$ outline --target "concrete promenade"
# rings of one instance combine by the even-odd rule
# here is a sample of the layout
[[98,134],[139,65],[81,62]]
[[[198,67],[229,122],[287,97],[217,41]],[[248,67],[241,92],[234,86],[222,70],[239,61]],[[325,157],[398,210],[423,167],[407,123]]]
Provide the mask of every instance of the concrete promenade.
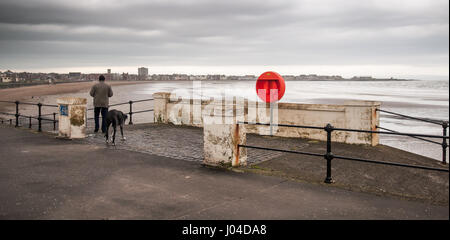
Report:
[[334,187],[294,181],[274,176],[266,176],[253,173],[245,173],[204,167],[197,161],[188,161],[167,157],[93,144],[86,140],[66,140],[56,139],[53,135],[0,125],[0,219],[449,219],[449,207],[350,191]]

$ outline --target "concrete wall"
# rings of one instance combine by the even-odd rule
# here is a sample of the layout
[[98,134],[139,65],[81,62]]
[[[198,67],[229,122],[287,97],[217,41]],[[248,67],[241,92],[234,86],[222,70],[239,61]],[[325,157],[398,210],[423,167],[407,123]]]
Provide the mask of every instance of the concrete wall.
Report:
[[[170,93],[160,92],[153,95],[155,101],[154,114],[155,122],[203,127],[205,123],[210,124],[232,124],[238,121],[244,121],[264,123],[269,123],[270,119],[270,105],[262,102],[255,102],[240,98],[235,99],[219,100],[182,99]],[[293,125],[317,126],[322,127],[329,123],[335,127],[368,130],[376,130],[376,125],[379,125],[379,114],[375,109],[380,106],[380,102],[362,101],[351,101],[341,105],[315,104],[280,103],[275,107],[274,123]],[[336,142],[341,142],[355,144],[368,144],[374,146],[378,144],[379,140],[377,134],[333,131],[332,140]],[[275,136],[286,137],[295,137],[318,140],[326,140],[326,134],[323,130],[283,127],[274,127],[273,132]],[[254,133],[264,135],[270,134],[268,126],[246,125],[245,129],[247,133]],[[205,116],[217,116],[213,118],[205,118]]]

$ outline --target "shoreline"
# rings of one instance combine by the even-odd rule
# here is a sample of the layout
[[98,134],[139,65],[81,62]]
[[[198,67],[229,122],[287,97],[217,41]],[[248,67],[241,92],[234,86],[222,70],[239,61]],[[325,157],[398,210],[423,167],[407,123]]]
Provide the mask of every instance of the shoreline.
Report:
[[[53,95],[75,93],[87,90],[94,84],[99,81],[95,81],[93,82],[87,82],[65,83],[50,85],[42,85],[26,86],[15,88],[10,88],[0,89],[0,101],[25,101],[31,98]],[[412,108],[423,107],[436,109],[440,109],[442,107],[434,105],[403,102],[393,101],[382,101],[382,106],[389,108]],[[178,80],[172,81],[165,81],[149,80],[147,81],[107,81],[107,84],[113,86],[119,86],[154,83],[169,82],[173,82],[177,83],[184,82],[193,82],[191,81]],[[357,99],[323,98],[315,98],[305,102],[296,102],[299,103],[324,104],[328,104],[332,103],[337,104],[343,104],[347,101],[352,101]],[[15,104],[7,103],[0,103],[0,111],[4,111],[7,108],[12,108]],[[441,99],[447,101],[449,99]]]
[[[40,85],[20,87],[16,88],[12,88],[0,89],[0,101],[20,101],[32,97],[39,97],[43,96],[60,94],[71,93],[75,93],[84,90],[90,89],[92,85],[93,85],[99,81],[93,82],[87,82],[67,83],[47,85]],[[107,84],[114,86],[130,85],[150,83],[153,81],[108,81]],[[4,109],[13,106],[9,103],[0,103],[0,111],[3,111]]]

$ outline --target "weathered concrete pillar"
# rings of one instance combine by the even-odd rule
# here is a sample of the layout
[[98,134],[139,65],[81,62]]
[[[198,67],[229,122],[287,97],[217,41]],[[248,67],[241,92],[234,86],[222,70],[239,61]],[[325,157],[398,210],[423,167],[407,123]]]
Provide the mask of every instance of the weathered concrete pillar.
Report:
[[[352,102],[345,102],[345,118],[346,128],[355,129],[376,131],[377,130],[376,126],[379,126],[379,112],[375,110],[380,107],[380,102],[368,101],[356,101]],[[378,134],[372,133],[367,133],[347,132],[347,137],[345,142],[349,143],[366,144],[370,144],[373,146],[379,145],[379,138]]]
[[[238,167],[247,165],[247,149],[238,147],[239,144],[244,145],[246,144],[246,136],[245,125],[240,125],[235,123],[231,124],[217,124],[218,122],[223,121],[223,117],[230,117],[219,114],[212,116],[207,113],[203,115],[204,123],[203,129],[204,135],[204,164],[213,166],[230,167],[228,166]],[[232,114],[231,118],[233,118]]]
[[168,123],[167,106],[170,97],[170,93],[166,92],[158,92],[153,94],[154,102],[154,122],[157,123]]
[[86,138],[86,127],[87,113],[86,115],[87,107],[87,99],[85,98],[63,97],[65,98],[58,98],[57,101],[59,112],[59,137],[63,137],[72,139],[79,138]]
[[191,125],[192,123],[191,119],[192,117],[192,100],[188,98],[185,98],[177,96],[176,93],[172,92],[169,97],[166,109],[166,115],[167,119],[166,123],[171,123],[175,125]]

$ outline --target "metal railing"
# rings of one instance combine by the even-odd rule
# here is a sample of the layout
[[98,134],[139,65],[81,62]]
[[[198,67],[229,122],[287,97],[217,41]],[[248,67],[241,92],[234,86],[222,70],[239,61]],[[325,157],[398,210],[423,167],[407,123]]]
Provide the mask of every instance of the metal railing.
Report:
[[[418,165],[406,164],[402,163],[381,161],[351,157],[335,155],[332,152],[332,142],[331,135],[333,131],[340,131],[351,132],[383,134],[416,137],[438,138],[442,138],[445,143],[449,137],[447,136],[430,135],[422,134],[409,133],[405,133],[386,131],[379,131],[365,130],[341,128],[336,128],[329,124],[324,127],[310,126],[295,125],[275,124],[271,126],[285,127],[289,127],[311,129],[321,130],[325,131],[327,136],[326,145],[326,150],[325,154],[299,151],[294,151],[262,147],[257,146],[241,145],[239,143],[238,147],[250,148],[264,150],[275,151],[279,152],[290,153],[312,156],[321,157],[325,158],[327,167],[326,177],[324,183],[332,183],[335,181],[332,179],[331,168],[331,164],[333,159],[337,159],[370,163],[376,164],[387,165],[419,169],[443,172],[449,172],[449,169],[431,167]],[[261,125],[268,126],[272,125],[268,123],[240,122],[237,124]]]
[[[442,142],[438,142],[427,139],[425,139],[419,136],[410,136],[410,137],[434,144],[441,145],[442,149],[442,162],[443,164],[447,164],[447,149],[448,145],[445,136],[447,136],[447,129],[449,126],[449,122],[447,121],[422,118],[410,116],[394,112],[380,109],[376,109],[376,111],[385,113],[401,117],[402,119],[406,119],[425,122],[433,124],[442,126]],[[385,128],[379,126],[375,126],[379,129],[398,133],[397,131]]]
[[[22,118],[27,118],[29,121],[29,128],[33,127],[32,126],[32,119],[36,119],[38,122],[38,131],[41,132],[42,130],[42,124],[46,124],[41,121],[49,121],[45,123],[53,123],[53,129],[56,130],[56,122],[58,122],[58,120],[56,120],[56,114],[58,113],[54,112],[49,114],[42,114],[42,107],[58,107],[58,105],[45,104],[39,103],[34,103],[15,101],[0,101],[0,102],[4,103],[8,103],[15,104],[15,114],[13,114],[5,112],[0,112],[0,114],[14,116],[15,118],[15,127],[19,127],[19,120],[22,116]],[[20,104],[27,105],[33,105],[38,107],[38,115],[36,116],[29,116],[20,114],[19,110]],[[50,116],[48,115],[53,115],[53,119],[43,118],[43,116]],[[12,125],[12,119],[9,119],[10,125]],[[3,120],[2,118],[2,122],[3,124]]]
[[[127,101],[129,102],[118,103],[110,105],[108,106],[110,107],[114,106],[118,106],[122,105],[129,104],[129,113],[128,111],[129,118],[129,125],[132,125],[133,123],[132,118],[133,114],[148,112],[153,111],[155,110],[151,109],[150,109],[133,112],[133,103],[136,103],[150,101],[155,100],[153,99],[141,99],[143,100]],[[96,108],[89,108],[88,111],[91,111],[95,109]],[[91,120],[95,118],[89,118],[86,120]],[[100,118],[102,117],[100,116],[99,116]]]
[[[53,130],[56,131],[56,124],[58,121],[56,118],[57,112],[46,114],[42,114],[42,107],[58,107],[58,105],[45,104],[41,103],[33,103],[17,101],[0,101],[2,103],[6,103],[15,104],[15,114],[6,112],[0,112],[0,115],[14,116],[15,120],[15,127],[19,127],[20,123],[20,118],[24,118],[28,119],[28,126],[31,130],[32,126],[32,119],[36,119],[38,122],[38,131],[42,133],[42,124],[49,124],[53,123]],[[129,113],[128,111],[129,119],[129,125],[133,124],[132,119],[133,114],[137,114],[140,113],[153,111],[153,109],[144,110],[138,111],[133,112],[133,103],[136,103],[155,100],[153,99],[143,99],[141,100],[129,101],[121,103],[112,104],[110,107],[114,106],[118,106],[122,105],[129,104]],[[38,107],[38,115],[36,116],[26,115],[20,114],[20,104],[27,105],[33,105]],[[13,125],[13,118],[7,119],[0,118],[1,123],[4,124],[6,120],[11,125]],[[46,116],[53,116],[53,119],[43,118]],[[88,111],[94,110],[94,108],[89,108]],[[87,118],[87,120],[91,120],[95,118]],[[48,122],[42,122],[46,120]]]

